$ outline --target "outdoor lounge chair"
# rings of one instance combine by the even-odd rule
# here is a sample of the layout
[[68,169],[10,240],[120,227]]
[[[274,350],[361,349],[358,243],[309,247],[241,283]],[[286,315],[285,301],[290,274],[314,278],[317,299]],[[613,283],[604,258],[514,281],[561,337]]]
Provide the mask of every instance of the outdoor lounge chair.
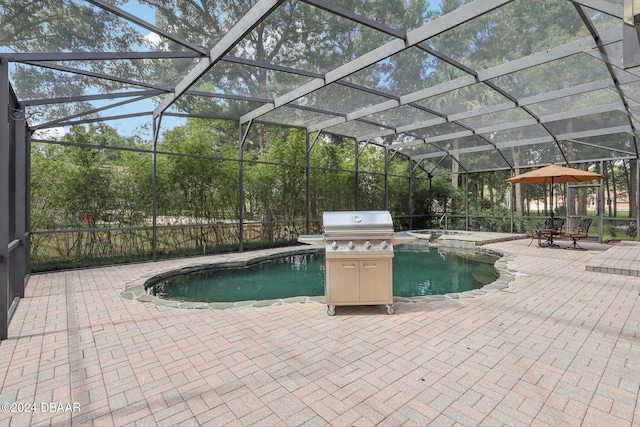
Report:
[[572,244],[564,249],[569,249],[586,250],[579,245],[578,245],[577,241],[588,237],[588,231],[590,227],[592,222],[592,218],[583,218],[580,222],[577,229],[569,233],[563,233],[564,237],[568,237],[572,240]]

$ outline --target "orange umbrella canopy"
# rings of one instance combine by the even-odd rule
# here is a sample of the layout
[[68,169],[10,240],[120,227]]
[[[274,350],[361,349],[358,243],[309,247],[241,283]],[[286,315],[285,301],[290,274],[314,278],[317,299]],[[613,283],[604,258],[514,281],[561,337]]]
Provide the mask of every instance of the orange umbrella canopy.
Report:
[[551,183],[580,182],[600,179],[604,179],[604,175],[553,164],[551,165],[512,177],[504,180],[511,183]]

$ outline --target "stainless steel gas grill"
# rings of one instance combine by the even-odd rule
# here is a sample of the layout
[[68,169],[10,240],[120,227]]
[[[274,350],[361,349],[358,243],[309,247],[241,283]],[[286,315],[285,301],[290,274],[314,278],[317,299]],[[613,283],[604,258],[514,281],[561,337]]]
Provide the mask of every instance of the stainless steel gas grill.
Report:
[[324,235],[305,235],[298,238],[298,242],[325,247],[326,268],[325,275],[325,293],[328,314],[333,317],[337,305],[386,305],[388,314],[393,314],[393,245],[416,240],[412,235],[394,233],[391,215],[388,211],[346,211],[344,212],[327,212],[323,214]]
[[334,315],[336,305],[370,305],[385,304],[389,315],[394,312],[392,267],[394,232],[390,213],[386,211],[349,211],[347,212],[325,212],[323,216],[326,267],[325,278],[325,295],[329,315]]
[[336,305],[385,305],[389,314],[394,313],[393,298],[392,262],[394,254],[394,244],[406,243],[415,240],[415,236],[405,233],[394,233],[391,216],[388,211],[341,211],[337,212],[324,212],[323,217],[324,235],[302,235],[298,237],[299,242],[325,248],[326,267],[325,272],[325,295],[329,315],[334,315]]

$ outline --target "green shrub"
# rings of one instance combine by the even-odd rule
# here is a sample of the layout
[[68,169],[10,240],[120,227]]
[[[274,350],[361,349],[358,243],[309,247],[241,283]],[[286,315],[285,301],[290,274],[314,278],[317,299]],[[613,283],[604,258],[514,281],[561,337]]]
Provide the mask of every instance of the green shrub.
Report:
[[[471,228],[476,231],[501,232],[507,233],[511,232],[511,210],[507,208],[495,206],[489,209],[484,209],[479,212],[470,212],[470,216],[472,217]],[[525,233],[527,229],[524,218],[514,214],[513,222],[514,232],[519,233]]]

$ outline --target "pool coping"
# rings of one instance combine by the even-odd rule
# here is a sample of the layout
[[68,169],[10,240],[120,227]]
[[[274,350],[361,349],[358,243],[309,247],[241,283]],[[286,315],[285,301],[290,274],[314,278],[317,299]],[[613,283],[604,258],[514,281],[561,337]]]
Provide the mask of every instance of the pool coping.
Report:
[[[186,309],[212,309],[216,310],[249,307],[257,307],[274,306],[293,303],[318,303],[325,304],[326,300],[324,295],[316,296],[299,296],[268,300],[251,300],[232,302],[196,302],[169,300],[162,299],[147,293],[147,288],[160,280],[177,275],[219,268],[223,269],[244,267],[289,255],[300,255],[324,252],[324,248],[311,247],[305,245],[283,248],[236,253],[231,256],[217,255],[209,262],[195,261],[182,266],[171,266],[142,275],[129,282],[120,294],[122,298],[155,304],[159,306]],[[442,295],[431,295],[411,297],[393,297],[394,304],[399,302],[408,303],[438,301],[448,299],[471,298],[491,292],[496,292],[509,287],[508,283],[513,280],[515,272],[508,270],[507,263],[515,257],[511,254],[500,250],[484,248],[475,246],[474,252],[484,253],[499,256],[494,265],[498,276],[496,280],[480,288],[457,293],[450,293]],[[450,249],[442,252],[455,252]]]

